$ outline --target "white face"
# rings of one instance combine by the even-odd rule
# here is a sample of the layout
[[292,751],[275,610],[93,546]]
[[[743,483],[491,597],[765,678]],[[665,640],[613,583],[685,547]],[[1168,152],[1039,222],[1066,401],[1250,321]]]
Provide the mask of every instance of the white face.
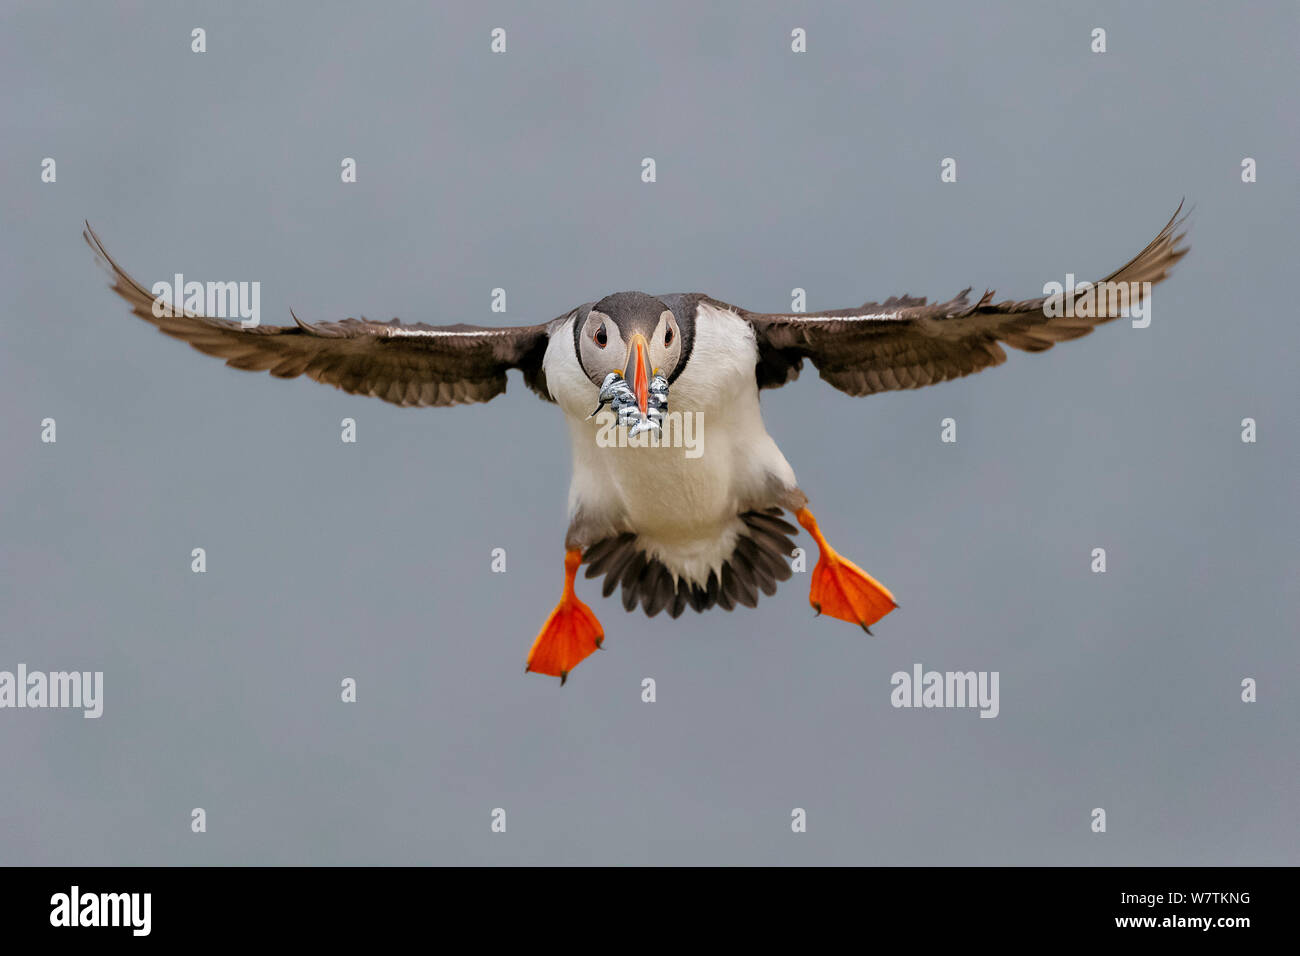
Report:
[[[631,378],[629,367],[637,361],[633,351],[634,341],[624,341],[622,329],[607,315],[592,308],[579,334],[579,346],[582,363],[593,383],[600,385],[611,371],[618,371]],[[629,333],[629,338],[639,332],[643,337],[651,375],[658,374],[670,379],[681,358],[681,332],[671,311],[664,309],[653,329],[640,329]]]

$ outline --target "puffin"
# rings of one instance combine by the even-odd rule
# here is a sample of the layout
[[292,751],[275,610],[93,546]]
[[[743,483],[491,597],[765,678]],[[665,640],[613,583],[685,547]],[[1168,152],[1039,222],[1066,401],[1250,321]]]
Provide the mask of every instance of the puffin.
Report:
[[[934,385],[1000,365],[1007,359],[1003,346],[1039,353],[1120,316],[1121,309],[1064,309],[1063,292],[1030,299],[995,301],[991,290],[972,302],[969,288],[942,303],[905,295],[852,308],[818,312],[754,312],[705,294],[620,292],[581,305],[541,324],[513,327],[386,322],[354,318],[308,323],[291,311],[293,326],[249,326],[166,303],[122,270],[87,222],[82,234],[135,316],[234,368],[312,380],[404,407],[438,407],[489,401],[505,392],[512,368],[537,396],[558,406],[567,421],[572,460],[561,596],[530,647],[524,671],[566,679],[572,670],[604,643],[604,628],[574,588],[580,567],[608,599],[619,588],[625,610],[677,617],[690,610],[752,608],[790,577],[797,523],[819,547],[808,599],[815,613],[856,625],[866,631],[898,607],[891,591],[829,544],[788,461],[764,426],[759,392],[795,381],[806,359],[829,385],[854,397]],[[1146,248],[1100,282],[1124,283],[1140,301],[1186,252],[1181,205]]]

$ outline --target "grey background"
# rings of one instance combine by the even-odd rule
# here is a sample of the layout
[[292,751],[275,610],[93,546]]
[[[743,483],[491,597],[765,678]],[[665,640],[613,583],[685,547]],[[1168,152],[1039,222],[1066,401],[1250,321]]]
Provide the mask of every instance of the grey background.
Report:
[[[508,863],[1297,864],[1296,311],[1295,4],[613,4],[351,5],[5,3],[0,41],[3,321],[0,325],[0,668],[104,670],[105,715],[96,722],[69,711],[0,711],[0,863]],[[138,277],[261,280],[263,322],[357,316],[438,322],[535,323],[614,290],[704,291],[755,309],[786,309],[797,285],[818,310],[906,292],[946,297],[968,284],[1026,298],[1069,271],[1093,278],[1121,264],[1155,235],[1184,195],[1195,204],[1189,256],[1156,295],[1150,329],[1115,323],[1082,340],[940,387],[852,400],[814,373],[762,398],[767,425],[794,466],[831,541],[888,585],[903,605],[868,638],[848,625],[812,618],[804,575],[752,610],[647,620],[582,584],[609,637],[567,684],[521,673],[527,649],[559,593],[569,460],[563,420],[513,376],[509,394],[480,407],[409,411],[316,385],[233,371],[145,327],[109,291],[79,235],[83,217]],[[912,667],[1001,671],[1001,715],[892,709],[889,676]],[[359,183],[339,183],[341,157],[358,159]],[[1110,53],[1088,51],[1093,26],[1107,28]],[[938,182],[944,156],[958,158],[959,183]],[[508,29],[508,54],[488,53],[494,26]],[[1242,156],[1259,161],[1259,183],[1240,183]],[[355,706],[338,701],[343,676],[360,683]],[[1090,833],[1089,810],[1107,809],[1109,833]],[[58,184],[39,182],[42,157],[57,158]],[[1245,416],[1259,420],[1258,445],[1238,440]],[[640,183],[641,157],[656,157],[659,182]],[[488,311],[495,286],[508,289],[508,315]],[[359,443],[339,442],[343,417],[358,419]],[[489,573],[492,548],[508,550],[508,574]],[[1238,701],[1245,676],[1259,680],[1259,703]],[[960,423],[956,446],[938,441],[945,416]],[[189,52],[192,27],[207,28],[208,53]],[[808,833],[790,833],[791,808],[808,810]],[[788,50],[794,26],[808,30],[808,54]],[[1096,546],[1108,548],[1109,573],[1089,573]],[[44,417],[58,419],[58,444],[39,442]],[[508,810],[508,833],[489,832],[492,808]],[[203,546],[209,572],[190,573],[190,549]],[[208,811],[207,834],[189,832],[195,806]],[[657,680],[658,703],[640,701],[641,678]]]

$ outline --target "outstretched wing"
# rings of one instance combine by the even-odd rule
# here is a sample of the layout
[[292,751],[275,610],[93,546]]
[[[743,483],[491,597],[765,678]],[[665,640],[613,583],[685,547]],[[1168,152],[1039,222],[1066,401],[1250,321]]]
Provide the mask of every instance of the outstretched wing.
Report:
[[520,368],[529,387],[549,401],[542,366],[550,323],[514,328],[489,328],[461,324],[445,326],[408,325],[353,319],[308,325],[294,316],[295,327],[259,326],[243,329],[238,322],[185,311],[155,315],[155,296],[120,268],[87,223],[83,236],[113,277],[112,289],[124,298],[137,316],[204,353],[225,359],[228,366],[290,378],[302,375],[351,393],[376,397],[401,406],[443,406],[487,401],[506,390],[508,369]]
[[[929,305],[924,298],[898,297],[852,309],[802,314],[760,314],[732,308],[752,324],[759,346],[758,376],[760,387],[776,387],[796,378],[804,358],[810,359],[827,382],[852,396],[921,387],[968,375],[1006,361],[1002,343],[1031,353],[1046,350],[1057,342],[1081,337],[1121,314],[1108,296],[1091,316],[1064,315],[1063,294],[1020,301],[992,302],[992,291],[970,304],[967,289],[950,301]],[[1181,204],[1169,222],[1143,251],[1101,282],[1140,284],[1129,308],[1144,300],[1145,283],[1157,284],[1184,254]]]

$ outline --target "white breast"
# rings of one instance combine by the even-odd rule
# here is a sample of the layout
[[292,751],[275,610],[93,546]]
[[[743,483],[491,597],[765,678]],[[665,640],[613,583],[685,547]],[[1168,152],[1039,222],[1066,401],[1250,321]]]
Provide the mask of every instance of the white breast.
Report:
[[694,417],[699,454],[684,447],[601,447],[599,422],[586,418],[596,406],[598,389],[584,374],[574,354],[571,318],[552,336],[543,362],[549,389],[569,421],[574,467],[569,499],[570,521],[579,516],[587,546],[609,535],[627,531],[637,533],[646,549],[677,574],[701,583],[729,557],[742,524],[737,517],[743,510],[774,505],[781,489],[795,487],[795,474],[762,425],[755,371],[757,347],[751,326],[734,313],[703,304],[698,309],[693,350],[685,370],[669,389],[669,411]]

